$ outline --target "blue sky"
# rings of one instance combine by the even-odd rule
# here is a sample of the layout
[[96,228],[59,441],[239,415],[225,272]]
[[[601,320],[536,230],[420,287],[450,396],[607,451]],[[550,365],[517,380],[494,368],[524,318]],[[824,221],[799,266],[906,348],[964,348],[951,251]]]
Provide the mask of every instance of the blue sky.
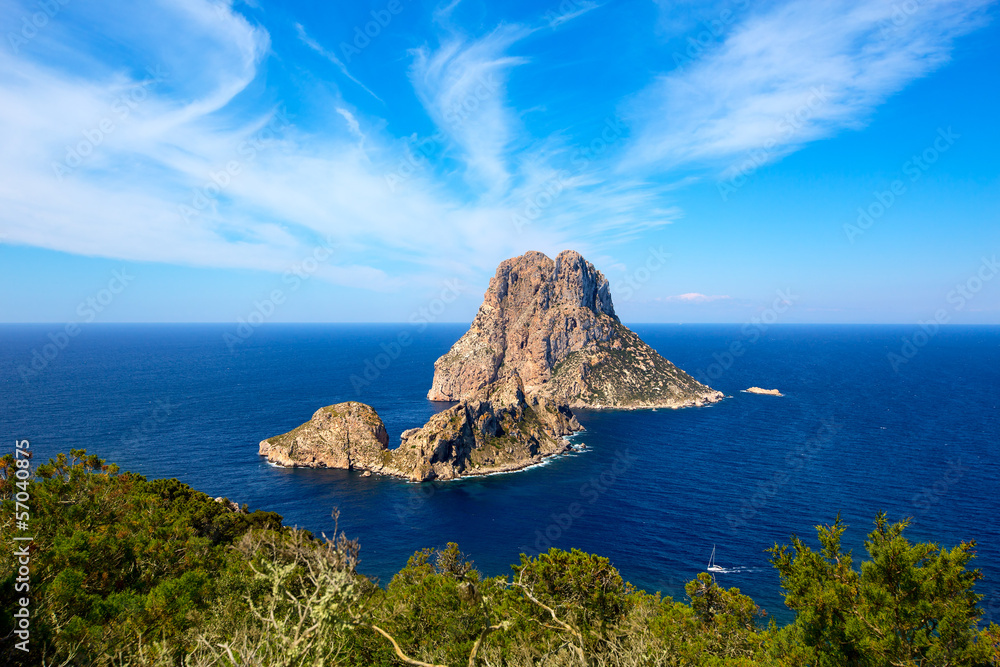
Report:
[[1000,247],[1000,94],[997,2],[944,0],[671,2],[564,0],[552,3],[406,0],[340,3],[174,1],[131,4],[62,0],[6,1],[0,5],[0,322],[57,322],[98,321],[235,321],[257,311],[268,321],[405,321],[433,305],[437,322],[471,320],[498,261],[528,251],[579,250],[609,277],[618,312],[626,322],[746,322],[782,302],[782,322],[918,322],[944,311],[954,323],[1000,323],[1000,279],[992,280]]

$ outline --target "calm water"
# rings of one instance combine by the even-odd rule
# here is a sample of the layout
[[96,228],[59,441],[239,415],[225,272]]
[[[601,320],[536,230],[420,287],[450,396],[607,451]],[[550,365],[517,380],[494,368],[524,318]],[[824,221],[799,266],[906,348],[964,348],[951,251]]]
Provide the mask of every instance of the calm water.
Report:
[[[464,332],[465,325],[438,325],[420,332],[410,325],[267,325],[230,349],[222,338],[232,325],[106,325],[86,327],[42,367],[47,344],[59,325],[0,326],[0,431],[11,447],[15,438],[29,438],[39,458],[80,447],[150,477],[175,477],[205,492],[283,514],[287,522],[319,532],[332,530],[331,508],[340,507],[342,528],[362,542],[362,570],[386,582],[414,550],[455,540],[485,574],[506,573],[521,553],[549,545],[605,554],[636,585],[682,598],[683,584],[703,569],[715,543],[721,584],[739,587],[780,620],[788,619],[765,549],[795,533],[813,538],[815,524],[831,522],[839,511],[851,526],[845,542],[858,552],[875,513],[882,508],[894,519],[912,516],[911,539],[933,539],[945,545],[976,539],[987,613],[1000,622],[1000,471],[998,397],[1000,386],[1000,327],[948,328],[938,333],[896,374],[886,359],[913,327],[835,326],[773,326],[758,341],[741,334],[740,326],[634,325],[644,339],[686,371],[717,374],[711,384],[732,397],[710,408],[669,411],[580,412],[586,450],[520,473],[423,486],[345,471],[273,468],[256,455],[259,440],[297,427],[321,406],[347,400],[370,402],[384,419],[394,447],[402,430],[420,425],[440,407],[425,400],[434,361]],[[746,350],[726,369],[711,366],[737,340]],[[783,399],[739,392],[750,385],[780,388]],[[412,336],[410,346],[393,348],[400,332]]]

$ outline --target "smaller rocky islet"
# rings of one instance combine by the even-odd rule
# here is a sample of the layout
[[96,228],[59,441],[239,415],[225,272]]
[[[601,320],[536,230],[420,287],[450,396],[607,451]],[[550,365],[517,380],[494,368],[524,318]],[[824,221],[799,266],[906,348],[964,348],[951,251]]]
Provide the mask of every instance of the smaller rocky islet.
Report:
[[390,450],[384,424],[372,407],[358,402],[342,403],[318,409],[310,421],[285,434],[261,441],[258,452],[276,465],[354,469],[405,478],[413,481],[448,480],[467,475],[479,475],[518,470],[541,462],[546,458],[566,451],[571,447],[565,436],[583,429],[570,410],[546,397],[526,395],[520,378],[514,376],[482,388],[473,396],[433,416],[424,426],[403,431],[398,449]]
[[767,395],[771,395],[780,397],[784,395],[777,389],[767,389],[755,386],[753,386],[744,391],[748,393]]
[[268,457],[269,461],[282,466],[296,466],[352,469],[356,468],[369,469],[383,459],[388,447],[389,438],[384,424],[374,408],[363,403],[351,401],[324,407],[316,411],[309,421],[287,433],[264,440],[260,444],[259,453]]
[[614,409],[699,407],[722,400],[722,393],[703,385],[668,361],[620,322],[614,310],[607,279],[576,251],[563,251],[554,261],[541,253],[533,252],[501,262],[469,331],[435,363],[435,373],[428,399],[457,403],[430,418],[424,426],[403,431],[398,448],[390,449],[385,425],[373,407],[354,401],[319,408],[309,421],[287,433],[260,441],[258,453],[276,465],[350,469],[420,481],[445,480],[524,469],[572,448],[566,436],[583,429],[570,408]]

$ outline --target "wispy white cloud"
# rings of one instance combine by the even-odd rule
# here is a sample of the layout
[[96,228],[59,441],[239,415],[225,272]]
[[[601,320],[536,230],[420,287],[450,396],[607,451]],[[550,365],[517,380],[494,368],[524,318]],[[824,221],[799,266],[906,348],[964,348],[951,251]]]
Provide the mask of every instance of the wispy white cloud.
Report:
[[360,87],[376,99],[381,102],[384,101],[359,80],[351,74],[344,63],[332,52],[326,49],[308,34],[303,26],[299,23],[295,23],[294,26],[300,41],[338,67],[342,74]]
[[[381,104],[366,112],[331,93],[320,123],[299,123],[273,108],[276,99],[260,95],[262,67],[272,48],[268,33],[224,4],[195,0],[121,9],[127,14],[112,26],[109,13],[89,9],[95,34],[108,34],[125,45],[136,71],[103,60],[70,32],[53,25],[19,57],[0,51],[0,230],[7,242],[124,259],[281,271],[308,254],[317,240],[334,237],[340,252],[317,275],[335,284],[393,291],[446,273],[460,278],[492,270],[497,258],[535,248],[552,254],[571,246],[586,252],[647,235],[684,217],[666,194],[693,182],[695,177],[661,172],[663,161],[717,160],[758,145],[770,122],[778,122],[814,85],[827,85],[832,106],[803,127],[789,147],[858,121],[886,92],[947,58],[948,39],[901,25],[910,37],[878,37],[901,46],[897,55],[869,45],[880,15],[855,4],[844,18],[817,7],[841,36],[775,36],[781,31],[814,26],[800,2],[747,23],[703,63],[660,81],[636,101],[638,108],[666,115],[676,126],[639,114],[635,143],[626,144],[626,126],[597,120],[592,130],[532,137],[507,89],[528,59],[515,54],[529,35],[553,32],[505,24],[477,38],[450,35],[437,47],[416,49],[408,74],[418,98],[441,133],[436,141],[444,157],[417,166],[402,188],[392,192],[385,181],[406,156],[405,128],[392,135]],[[968,4],[925,1],[920,9],[936,12],[946,35],[960,34],[975,18]],[[299,39],[339,67],[343,64],[298,26]],[[630,144],[633,173],[614,173],[621,150]],[[681,303],[721,301],[729,298],[692,293],[669,298]],[[789,52],[803,49],[806,65],[793,65]],[[524,226],[514,225],[516,215],[529,218]],[[689,110],[681,92],[692,90]]]
[[[554,28],[573,20],[601,6],[599,3],[588,0],[574,0],[569,3],[565,11],[545,13],[545,17],[548,21],[549,26]],[[562,10],[563,4],[568,4],[563,2],[558,9]]]
[[625,164],[631,167],[654,164],[664,167],[695,163],[720,164],[754,150],[761,161],[771,161],[808,142],[830,136],[840,129],[863,127],[877,105],[915,79],[924,76],[948,61],[955,38],[981,25],[987,0],[926,0],[904,4],[891,0],[841,0],[819,3],[808,0],[794,0],[771,8],[734,27],[725,41],[691,66],[661,76],[627,105],[627,113],[635,126],[634,143]]
[[502,192],[509,182],[508,152],[519,131],[518,116],[507,106],[506,87],[509,69],[527,62],[525,58],[507,55],[507,49],[530,32],[527,28],[514,25],[504,25],[476,41],[456,37],[450,38],[436,50],[425,47],[415,50],[411,76],[414,87],[428,113],[444,135],[454,142],[466,160],[471,178],[480,186],[495,192]]
[[342,107],[336,107],[336,112],[343,117],[351,134],[357,137],[360,142],[359,146],[364,150],[364,144],[365,136],[361,129],[359,122],[353,113],[347,109]]
[[[755,4],[755,0],[652,0],[659,9],[656,31],[666,36],[682,34],[696,27],[710,30],[715,27],[715,32],[722,32],[719,28],[712,25],[714,21],[724,26],[733,21],[733,16],[747,9],[750,5]],[[726,23],[722,22],[720,15],[726,17]]]
[[[103,76],[86,78],[64,68],[0,52],[0,229],[7,243],[38,246],[80,254],[189,265],[282,271],[308,254],[319,240],[334,237],[340,252],[316,274],[334,283],[384,291],[435,279],[427,273],[467,276],[494,264],[497,251],[514,254],[526,244],[549,249],[559,241],[541,226],[515,237],[505,205],[458,197],[429,170],[415,174],[410,187],[392,194],[384,178],[401,157],[396,139],[380,134],[378,122],[371,125],[341,102],[333,106],[342,122],[310,131],[269,110],[242,118],[235,100],[254,79],[269,45],[268,34],[223,6],[192,2],[137,14],[130,30],[161,30],[160,40],[144,40],[149,48],[136,54],[137,62],[170,63],[160,82],[144,71],[133,74],[109,69]],[[201,71],[204,62],[213,63],[211,80]],[[52,41],[66,38],[53,28]]]
[[446,24],[450,19],[453,12],[463,0],[450,0],[445,4],[438,6],[433,12],[433,16],[438,23]]
[[[0,199],[4,204],[0,222],[13,241],[88,255],[133,256],[137,237],[150,249],[188,245],[187,261],[196,261],[202,251],[211,256],[219,244],[207,243],[199,230],[177,230],[179,218],[164,213],[163,196],[176,184],[177,170],[196,166],[198,155],[217,150],[232,137],[217,133],[214,121],[196,124],[214,117],[254,78],[256,65],[269,46],[268,34],[250,25],[239,15],[200,2],[179,2],[145,9],[154,19],[149,21],[127,6],[117,18],[134,29],[120,39],[121,48],[131,50],[136,62],[147,63],[148,71],[133,73],[96,66],[88,79],[73,71],[46,66],[31,58],[31,54],[65,51],[76,42],[55,24],[38,34],[20,57],[0,52],[0,87],[5,104],[0,105]],[[77,19],[99,27],[110,18],[97,12]],[[184,34],[186,43],[169,48],[162,35]],[[68,54],[70,63],[94,59],[86,50]]]

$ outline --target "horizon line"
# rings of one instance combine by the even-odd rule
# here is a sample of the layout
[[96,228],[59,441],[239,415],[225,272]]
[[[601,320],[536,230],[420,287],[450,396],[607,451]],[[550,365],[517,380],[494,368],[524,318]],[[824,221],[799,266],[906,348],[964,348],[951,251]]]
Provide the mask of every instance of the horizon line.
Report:
[[[52,320],[54,321],[40,321],[0,322],[0,326],[70,326],[163,325],[240,325],[241,321],[125,321],[103,322],[72,322]],[[427,322],[389,321],[313,321],[267,322],[250,326],[256,329],[262,327],[278,326],[327,325],[402,325],[408,327],[427,327],[449,325],[471,325],[471,320],[457,321]],[[801,326],[920,326],[920,321],[904,321],[902,322],[788,322],[763,324],[767,328]],[[629,326],[652,325],[681,326],[744,326],[764,323],[750,321],[730,322],[681,322],[621,321]],[[943,328],[980,327],[1000,327],[1000,321],[991,323],[944,323],[938,325]]]

